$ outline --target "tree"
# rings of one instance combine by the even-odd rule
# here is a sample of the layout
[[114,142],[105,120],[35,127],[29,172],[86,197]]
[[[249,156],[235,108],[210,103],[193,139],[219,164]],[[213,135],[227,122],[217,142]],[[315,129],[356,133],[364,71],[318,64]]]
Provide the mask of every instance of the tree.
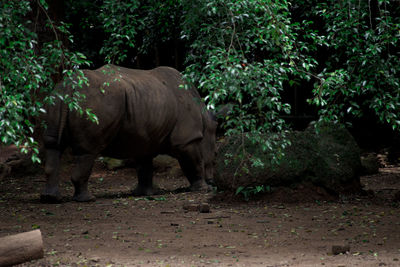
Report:
[[[80,108],[79,104],[85,97],[76,90],[73,95],[66,95],[61,92],[53,92],[54,83],[60,80],[62,75],[69,77],[76,74],[79,78],[77,83],[72,85],[76,88],[81,87],[85,81],[82,72],[77,69],[81,66],[89,64],[83,54],[69,51],[65,46],[65,42],[61,39],[66,37],[68,42],[73,40],[65,24],[61,23],[57,24],[49,17],[47,4],[43,0],[35,2],[24,0],[3,1],[0,5],[0,68],[2,74],[0,78],[0,130],[1,142],[6,145],[14,143],[21,148],[22,152],[27,153],[29,148],[33,150],[32,161],[41,161],[38,157],[38,141],[34,139],[37,120],[45,111],[44,106],[52,103],[56,97],[63,99],[69,107],[83,113],[84,111]],[[40,36],[45,40],[39,40],[38,32],[42,27],[46,27],[45,33],[51,33],[51,37],[47,36]],[[41,24],[39,19],[44,17],[45,24]],[[89,109],[85,112],[90,114]],[[30,19],[34,17],[34,22]]]
[[221,105],[229,103],[232,111],[224,119],[223,125],[228,135],[243,135],[260,144],[263,149],[277,152],[276,160],[287,143],[278,141],[288,128],[282,116],[292,112],[282,93],[297,88],[311,93],[309,104],[317,107],[319,119],[350,123],[355,118],[372,113],[382,122],[397,130],[400,125],[399,73],[400,7],[397,1],[382,0],[360,1],[353,0],[295,1],[255,0],[232,1],[212,0],[198,1],[162,0],[131,1],[87,0],[77,1],[67,0],[56,2],[66,12],[53,21],[54,11],[47,5],[45,0],[27,1],[10,0],[0,4],[0,66],[2,73],[0,84],[0,126],[1,142],[8,144],[15,143],[25,151],[31,146],[37,152],[37,140],[33,138],[36,120],[44,111],[44,106],[58,97],[64,100],[70,108],[95,118],[88,110],[81,110],[79,104],[85,97],[79,93],[79,87],[85,83],[84,77],[79,78],[74,95],[64,95],[53,91],[53,85],[63,77],[81,73],[80,68],[88,64],[87,56],[95,63],[90,67],[97,67],[105,63],[115,63],[130,67],[150,68],[160,64],[171,65],[182,69],[188,82],[200,89],[209,108],[218,111]]
[[[309,80],[312,75],[309,71],[315,67],[317,63],[307,52],[315,47],[314,43],[311,47],[307,39],[299,39],[299,32],[303,30],[306,25],[301,25],[292,21],[289,2],[265,0],[253,1],[210,1],[188,1],[186,6],[187,12],[184,27],[184,36],[192,46],[188,54],[188,66],[185,72],[188,80],[196,85],[207,94],[206,99],[210,108],[218,110],[218,106],[228,102],[232,107],[230,115],[226,117],[224,123],[228,135],[241,135],[259,144],[264,151],[274,151],[272,161],[277,162],[281,152],[287,144],[282,136],[287,128],[284,120],[281,115],[290,113],[291,105],[283,102],[281,96],[283,91],[298,80]],[[242,150],[242,157],[252,157],[246,151]],[[262,164],[259,160],[254,159],[253,164]]]
[[327,119],[345,122],[351,122],[352,118],[365,116],[370,113],[375,115],[383,124],[388,123],[395,131],[400,129],[400,59],[400,30],[400,6],[394,1],[383,0],[371,1],[358,1],[352,0],[347,2],[339,1],[326,1],[316,4],[309,14],[323,18],[323,26],[321,30],[321,35],[325,40],[325,45],[328,51],[328,55],[323,69],[318,75],[319,80],[314,89],[314,97],[311,102],[319,107],[319,113],[322,119]]

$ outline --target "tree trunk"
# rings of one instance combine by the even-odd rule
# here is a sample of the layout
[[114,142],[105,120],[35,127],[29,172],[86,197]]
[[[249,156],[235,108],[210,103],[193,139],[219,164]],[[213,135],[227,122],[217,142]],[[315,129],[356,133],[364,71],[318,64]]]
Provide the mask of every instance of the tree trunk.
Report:
[[43,243],[41,234],[40,230],[36,230],[27,232],[0,238],[0,266],[9,266],[21,263],[32,260],[37,259],[43,258],[44,254],[43,249]]

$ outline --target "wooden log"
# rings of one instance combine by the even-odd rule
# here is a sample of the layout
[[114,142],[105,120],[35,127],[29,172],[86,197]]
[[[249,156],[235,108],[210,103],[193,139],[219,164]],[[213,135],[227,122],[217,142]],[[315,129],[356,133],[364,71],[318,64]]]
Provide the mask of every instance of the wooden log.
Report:
[[43,247],[43,243],[41,233],[39,229],[32,231],[13,235],[0,238],[0,266],[9,266],[21,263],[32,260],[37,259],[43,258],[44,254]]

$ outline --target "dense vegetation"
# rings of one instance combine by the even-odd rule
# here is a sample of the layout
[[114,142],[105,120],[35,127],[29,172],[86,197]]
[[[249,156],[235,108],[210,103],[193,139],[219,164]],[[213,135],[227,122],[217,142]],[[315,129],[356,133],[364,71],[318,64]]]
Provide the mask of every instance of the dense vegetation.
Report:
[[[54,84],[84,67],[94,68],[106,63],[114,63],[129,67],[148,68],[160,65],[170,65],[184,72],[186,80],[196,85],[202,93],[209,108],[217,111],[221,105],[229,103],[232,110],[223,123],[227,134],[248,134],[266,149],[276,148],[275,139],[261,140],[262,133],[283,133],[287,128],[287,115],[311,115],[318,119],[351,123],[356,118],[369,117],[398,131],[400,124],[400,2],[391,0],[303,1],[248,0],[238,1],[206,0],[202,1],[188,0],[120,0],[84,0],[80,1],[10,0],[0,2],[0,134],[2,143],[19,145],[25,151],[30,148],[37,152],[37,132],[44,106],[59,97],[71,107],[95,121],[97,117],[88,110],[82,110],[78,104],[86,98],[78,90],[86,81],[82,75],[74,86],[75,94],[67,95],[53,91]],[[32,159],[39,160],[35,153]]]

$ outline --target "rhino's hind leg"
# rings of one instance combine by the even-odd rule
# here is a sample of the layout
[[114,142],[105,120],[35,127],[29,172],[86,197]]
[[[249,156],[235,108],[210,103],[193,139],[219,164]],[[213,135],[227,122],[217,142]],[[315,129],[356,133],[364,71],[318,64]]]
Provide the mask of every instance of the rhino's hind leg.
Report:
[[44,203],[56,203],[60,202],[61,198],[59,187],[58,173],[59,171],[61,153],[59,150],[53,149],[47,149],[46,152],[45,175],[46,173],[46,185],[40,197],[40,201]]
[[89,154],[84,155],[76,156],[76,164],[72,174],[72,178],[71,179],[75,190],[73,198],[74,201],[82,202],[93,201],[95,200],[95,197],[89,193],[88,188],[88,182],[94,162],[96,156]]
[[204,166],[203,161],[198,143],[197,141],[185,146],[185,147],[179,151],[178,160],[180,164],[182,170],[185,175],[190,183],[190,191],[208,191],[211,189],[205,181],[204,174]]
[[146,158],[138,160],[137,161],[137,165],[136,169],[138,178],[138,184],[136,188],[131,192],[135,196],[145,196],[154,195],[155,191],[153,185],[153,161],[152,163],[153,157],[148,157],[150,158]]

